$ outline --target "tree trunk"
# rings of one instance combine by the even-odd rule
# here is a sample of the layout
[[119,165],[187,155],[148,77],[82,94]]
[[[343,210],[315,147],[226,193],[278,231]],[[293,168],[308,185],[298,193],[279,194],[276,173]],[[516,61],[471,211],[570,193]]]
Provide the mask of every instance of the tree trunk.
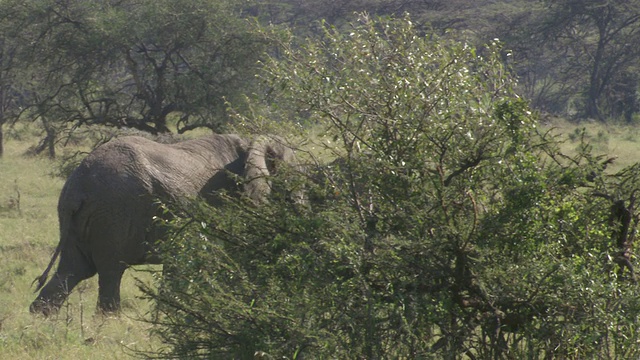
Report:
[[0,89],[0,158],[2,158],[4,154],[4,132],[3,128],[7,120],[5,116],[4,92],[5,91],[1,90]]
[[46,150],[48,151],[48,157],[53,160],[56,156],[55,149],[56,138],[57,136],[57,132],[54,126],[52,126],[46,118],[42,117],[42,121],[46,134],[45,138],[41,142],[37,148],[35,149],[35,153],[38,154]]
[[4,154],[4,140],[3,125],[4,124],[0,123],[0,158],[2,158]]
[[47,136],[48,144],[48,155],[50,159],[55,159],[56,155],[55,150],[55,134],[52,136]]
[[604,121],[598,105],[601,94],[603,81],[601,71],[604,53],[606,44],[605,40],[606,34],[606,29],[602,25],[599,29],[599,36],[597,48],[593,56],[593,62],[590,76],[590,80],[586,103],[585,115],[589,118],[595,119],[600,121]]

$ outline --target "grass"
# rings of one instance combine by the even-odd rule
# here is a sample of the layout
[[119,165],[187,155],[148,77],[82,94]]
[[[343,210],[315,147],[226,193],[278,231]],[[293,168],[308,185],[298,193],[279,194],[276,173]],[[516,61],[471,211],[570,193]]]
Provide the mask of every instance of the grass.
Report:
[[148,350],[153,346],[161,345],[150,335],[149,325],[139,320],[150,308],[149,304],[138,298],[141,294],[136,285],[136,279],[149,280],[151,275],[144,271],[128,270],[123,279],[122,291],[123,311],[119,318],[111,318],[96,314],[95,307],[97,296],[97,277],[81,283],[74,291],[58,315],[47,319],[29,314],[28,307],[36,295],[31,283],[45,268],[58,241],[58,227],[56,209],[58,196],[63,184],[63,179],[51,176],[55,169],[55,162],[39,157],[27,157],[23,156],[31,142],[9,138],[5,144],[5,156],[0,161],[0,275],[0,359],[122,359],[131,358],[136,350]]
[[575,151],[580,144],[580,138],[584,131],[584,136],[593,148],[594,155],[605,155],[608,157],[618,157],[613,165],[609,166],[606,170],[610,173],[614,173],[639,161],[640,147],[640,128],[636,126],[624,125],[610,125],[597,122],[585,122],[577,124],[557,119],[550,124],[544,127],[549,128],[563,140],[562,148],[563,152],[570,154],[575,153]]

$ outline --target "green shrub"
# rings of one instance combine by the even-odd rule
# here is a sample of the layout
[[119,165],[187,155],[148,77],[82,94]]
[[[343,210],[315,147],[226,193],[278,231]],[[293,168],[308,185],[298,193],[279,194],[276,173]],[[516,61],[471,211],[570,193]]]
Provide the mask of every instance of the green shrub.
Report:
[[604,176],[603,169],[611,161],[592,156],[586,143],[573,158],[558,153],[555,139],[539,133],[528,106],[512,91],[514,80],[501,62],[502,50],[496,42],[481,49],[419,33],[408,20],[372,20],[364,17],[347,34],[325,27],[325,38],[296,47],[284,45],[282,58],[267,63],[264,78],[282,109],[299,109],[335,140],[335,166],[318,167],[320,174],[286,172],[273,178],[274,188],[305,186],[314,197],[308,207],[295,206],[282,197],[257,207],[232,198],[216,209],[195,202],[180,209],[184,215],[170,222],[177,232],[165,246],[167,274],[159,281],[159,291],[143,284],[146,293],[157,301],[156,329],[173,357],[232,358],[482,358],[637,358],[639,295],[631,272],[635,259],[628,253],[636,225],[635,196],[640,177],[635,166],[613,176]]

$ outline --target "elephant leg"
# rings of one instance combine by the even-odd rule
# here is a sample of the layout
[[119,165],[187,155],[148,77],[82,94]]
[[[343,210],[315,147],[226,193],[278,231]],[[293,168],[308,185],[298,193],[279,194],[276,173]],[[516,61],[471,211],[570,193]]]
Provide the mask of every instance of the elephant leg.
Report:
[[38,296],[30,306],[30,313],[40,313],[46,316],[57,312],[64,303],[70,293],[79,282],[96,274],[96,269],[92,262],[85,257],[77,247],[71,247],[62,252],[58,267],[55,273],[49,281],[43,288]]
[[121,265],[115,268],[104,270],[98,270],[99,280],[99,287],[98,310],[104,313],[117,313],[120,309],[120,287],[123,274],[127,266]]

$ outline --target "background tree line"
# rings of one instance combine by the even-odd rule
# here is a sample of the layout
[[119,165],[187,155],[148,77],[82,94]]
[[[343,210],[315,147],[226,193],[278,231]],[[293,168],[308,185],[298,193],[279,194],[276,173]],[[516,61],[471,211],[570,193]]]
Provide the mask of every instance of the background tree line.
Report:
[[253,0],[249,1],[200,0],[196,1],[104,1],[44,0],[32,1],[2,0],[0,20],[0,138],[5,124],[20,120],[41,122],[43,130],[42,150],[48,148],[53,157],[54,145],[62,131],[92,124],[133,128],[152,133],[168,132],[167,118],[173,116],[178,123],[178,133],[202,126],[217,130],[228,121],[226,103],[241,109],[247,96],[258,92],[254,76],[258,62],[271,45],[256,35],[251,18],[263,24],[287,25],[301,38],[318,36],[320,19],[339,28],[354,19],[355,13],[365,11],[374,16],[402,16],[406,11],[421,31],[435,31],[446,36],[478,44],[497,38],[505,43],[505,49],[514,50],[512,58],[505,58],[520,77],[519,92],[531,101],[534,108],[553,114],[579,119],[636,122],[640,111],[639,84],[640,1],[513,0],[509,1],[424,0],[280,1]]

